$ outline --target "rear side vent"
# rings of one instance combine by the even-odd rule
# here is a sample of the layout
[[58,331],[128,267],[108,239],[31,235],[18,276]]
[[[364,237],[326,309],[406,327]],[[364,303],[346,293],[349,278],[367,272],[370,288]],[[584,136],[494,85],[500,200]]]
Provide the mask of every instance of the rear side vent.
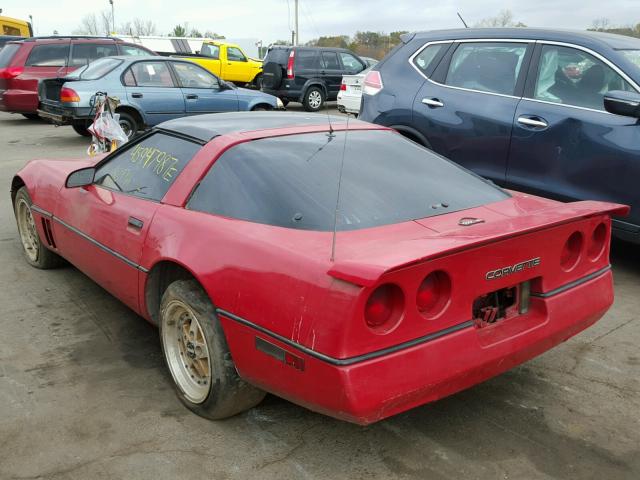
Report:
[[57,248],[55,242],[52,231],[51,224],[50,220],[46,218],[42,218],[42,225],[46,240],[49,246],[53,248]]

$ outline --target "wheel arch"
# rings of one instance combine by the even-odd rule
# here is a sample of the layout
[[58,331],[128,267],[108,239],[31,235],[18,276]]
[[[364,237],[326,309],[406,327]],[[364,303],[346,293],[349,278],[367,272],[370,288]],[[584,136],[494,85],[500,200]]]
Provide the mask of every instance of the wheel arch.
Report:
[[163,259],[154,264],[148,273],[144,287],[144,306],[148,319],[155,325],[159,325],[159,315],[160,305],[164,292],[171,283],[178,280],[195,280],[206,291],[203,285],[194,272],[181,263],[171,259]]
[[15,203],[15,198],[17,191],[21,188],[26,185],[25,181],[18,175],[15,175],[12,180],[10,192],[11,193],[11,197],[12,205],[16,204]]
[[409,126],[403,125],[390,125],[389,127],[396,130],[405,137],[427,148],[432,150],[432,146],[428,140],[424,135],[414,128]]
[[315,79],[309,79],[302,90],[301,99],[301,101],[305,97],[309,88],[314,87],[320,87],[323,91],[326,99],[328,92],[327,86],[326,85],[323,81]]
[[127,113],[134,117],[134,118],[138,124],[139,129],[144,129],[146,126],[146,122],[144,117],[136,108],[129,105],[121,105],[116,108],[115,113],[119,113],[122,112]]

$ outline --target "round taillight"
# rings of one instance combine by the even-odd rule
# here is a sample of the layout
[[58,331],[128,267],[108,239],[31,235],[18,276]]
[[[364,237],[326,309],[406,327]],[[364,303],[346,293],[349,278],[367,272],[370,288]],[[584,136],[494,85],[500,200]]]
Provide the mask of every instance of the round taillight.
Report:
[[401,318],[404,307],[404,296],[400,287],[394,284],[384,284],[375,289],[369,297],[366,303],[364,313],[365,321],[369,327],[378,333],[386,333],[395,327]]
[[600,223],[593,231],[587,253],[588,258],[592,261],[597,260],[602,254],[605,248],[607,239],[607,227],[604,223]]
[[449,275],[442,271],[435,271],[426,276],[418,288],[416,299],[417,308],[422,314],[428,317],[436,317],[444,310],[449,303],[451,296],[451,281]]
[[560,259],[560,264],[563,270],[568,271],[572,270],[577,264],[580,258],[584,241],[583,236],[581,232],[576,231],[567,240],[563,248]]

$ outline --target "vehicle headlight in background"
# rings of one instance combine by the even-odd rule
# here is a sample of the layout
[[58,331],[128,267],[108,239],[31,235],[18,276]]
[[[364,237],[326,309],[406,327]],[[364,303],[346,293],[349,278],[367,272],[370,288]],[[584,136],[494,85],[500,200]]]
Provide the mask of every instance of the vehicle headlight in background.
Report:
[[285,108],[284,107],[284,105],[280,98],[277,98],[277,102],[276,102],[278,110],[279,109]]

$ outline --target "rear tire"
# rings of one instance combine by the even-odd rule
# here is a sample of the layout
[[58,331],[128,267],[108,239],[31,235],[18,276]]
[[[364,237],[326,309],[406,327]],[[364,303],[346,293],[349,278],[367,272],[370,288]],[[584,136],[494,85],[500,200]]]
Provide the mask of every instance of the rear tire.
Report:
[[40,118],[38,114],[28,113],[24,113],[21,115],[30,120],[40,120]]
[[92,136],[90,132],[88,130],[89,123],[85,121],[75,121],[71,124],[73,129],[78,135],[86,137],[90,137]]
[[58,267],[64,264],[64,260],[59,256],[44,246],[39,236],[31,210],[32,202],[27,190],[24,186],[17,191],[14,202],[14,211],[25,258],[30,265],[36,268],[43,269],[49,269]]
[[196,280],[179,280],[170,284],[162,297],[160,308],[160,335],[165,361],[174,381],[174,386],[179,399],[188,408],[200,416],[214,420],[226,418],[238,414],[255,406],[263,400],[265,393],[241,379],[237,372],[227,344],[225,336],[214,307],[207,294]]
[[305,93],[303,100],[303,104],[304,108],[307,112],[318,112],[322,107],[324,103],[325,99],[324,91],[318,87],[310,87]]
[[115,112],[120,115],[119,119],[119,123],[124,132],[127,136],[129,140],[135,137],[138,133],[141,127],[136,120],[132,115],[126,112],[120,111]]

